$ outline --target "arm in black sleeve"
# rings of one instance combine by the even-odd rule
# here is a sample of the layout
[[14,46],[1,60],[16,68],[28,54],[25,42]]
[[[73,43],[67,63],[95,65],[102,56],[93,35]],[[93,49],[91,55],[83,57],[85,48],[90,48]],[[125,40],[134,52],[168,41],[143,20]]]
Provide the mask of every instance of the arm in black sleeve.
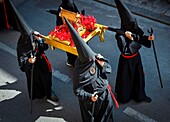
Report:
[[139,43],[144,46],[150,48],[151,46],[151,42],[152,41],[148,40],[148,36],[144,36],[146,35],[142,36],[139,40]]
[[19,62],[20,70],[23,72],[28,72],[26,71],[31,70],[31,63],[28,62],[28,60],[30,56],[29,56],[31,52],[30,50],[28,53],[24,53],[20,56],[18,60],[19,60],[20,64]]
[[[43,38],[41,38],[40,40],[35,40],[36,46],[38,46],[38,49],[39,51],[44,51],[48,49],[48,44],[46,44]],[[37,47],[36,48],[37,48]]]
[[48,44],[45,43],[44,39],[42,39],[43,49],[46,50],[49,48]]
[[116,34],[115,37],[117,41],[117,45],[119,49],[121,52],[122,53],[123,53],[123,49],[126,44],[125,41],[126,41],[124,36],[122,35]]
[[85,88],[83,88],[88,86],[80,86],[82,87],[74,88],[74,92],[77,97],[81,100],[83,101],[87,101],[91,100],[92,94],[86,91],[85,92]]
[[117,33],[115,34],[123,35],[124,36],[125,35],[125,31],[121,29],[110,27],[108,27],[108,30],[115,32]]

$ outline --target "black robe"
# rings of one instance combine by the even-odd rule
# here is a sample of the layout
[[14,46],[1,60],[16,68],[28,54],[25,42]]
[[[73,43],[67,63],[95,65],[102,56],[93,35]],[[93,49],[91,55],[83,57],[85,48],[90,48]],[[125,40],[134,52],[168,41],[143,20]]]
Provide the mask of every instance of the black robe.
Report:
[[145,81],[143,68],[140,53],[137,51],[139,50],[141,46],[139,45],[144,45],[144,46],[149,48],[151,47],[151,43],[148,39],[147,40],[148,36],[140,36],[140,38],[139,40],[135,39],[136,40],[135,42],[130,40],[122,35],[120,35],[116,34],[117,44],[121,53],[119,60],[117,75],[116,82],[115,91],[117,94],[117,99],[119,102],[126,103],[133,99],[138,102],[142,101],[147,97],[145,91]]
[[[31,55],[31,53],[35,53],[35,51],[33,51],[33,45],[32,47],[33,39],[33,34],[32,34],[34,30],[30,27],[29,26],[22,17],[17,10],[10,0],[5,0],[2,2],[0,2],[0,30],[3,29],[15,30],[20,32],[20,36],[17,45],[17,55],[18,63],[19,65],[21,70],[26,73],[27,81],[28,86],[27,84],[28,89],[29,97],[31,97],[31,74],[32,64],[28,63],[28,59]],[[50,66],[50,64],[47,58],[44,54],[44,50],[47,50],[48,46],[47,44],[41,43],[35,40],[33,40],[37,43],[36,50],[38,50],[38,52],[36,54],[36,61],[34,65],[34,70],[33,90],[33,95],[32,99],[38,98],[42,98],[45,96],[50,97],[51,95],[52,76],[52,72]]]
[[94,60],[90,60],[84,63],[83,64],[79,59],[79,57],[76,62],[73,74],[73,87],[75,95],[78,97],[81,113],[83,122],[90,122],[92,117],[91,112],[92,114],[92,107],[94,103],[92,102],[91,98],[93,93],[97,91],[99,96],[97,101],[95,102],[94,115],[93,113],[94,118],[94,122],[113,122],[114,120],[114,116],[113,111],[114,113],[114,107],[112,98],[109,91],[107,87],[108,85],[108,83],[106,73],[110,73],[111,72],[111,68],[108,62],[105,62],[103,68],[95,61]]
[[[45,96],[47,96],[48,99],[51,95],[52,77],[52,73],[51,66],[47,58],[44,53],[45,52],[43,51],[48,49],[48,45],[44,43],[44,41],[43,40],[40,44],[40,41],[34,40],[36,44],[36,49],[34,50],[32,49],[32,45],[28,43],[30,43],[29,38],[25,38],[27,36],[24,36],[25,39],[25,43],[24,40],[23,42],[22,35],[18,42],[17,47],[17,52],[19,65],[21,70],[26,73],[28,91],[30,99],[31,99],[31,78],[32,66],[34,65],[33,76],[33,91],[32,98],[33,100],[37,98],[40,99],[44,97]],[[28,63],[28,58],[32,57],[31,56],[31,54],[32,54],[36,56],[36,60],[34,64]]]

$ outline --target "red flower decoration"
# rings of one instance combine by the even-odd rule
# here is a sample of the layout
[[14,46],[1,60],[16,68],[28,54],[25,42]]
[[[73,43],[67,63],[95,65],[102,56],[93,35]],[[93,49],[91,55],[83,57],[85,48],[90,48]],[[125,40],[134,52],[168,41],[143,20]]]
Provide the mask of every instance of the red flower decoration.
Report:
[[[96,18],[95,20],[94,16],[89,16],[91,15],[86,16],[80,15],[80,20],[77,21],[77,24],[75,23],[74,22],[73,27],[77,30],[78,30],[78,26],[76,25],[79,24],[80,26],[80,24],[86,29],[85,33],[80,37],[85,38],[87,38],[90,33],[97,28],[94,27],[95,23],[96,25]],[[70,46],[75,47],[75,46],[70,33],[67,26],[63,25],[59,25],[61,26],[56,26],[49,34],[49,36],[51,36],[55,38],[57,38],[61,41],[68,41],[70,42]]]

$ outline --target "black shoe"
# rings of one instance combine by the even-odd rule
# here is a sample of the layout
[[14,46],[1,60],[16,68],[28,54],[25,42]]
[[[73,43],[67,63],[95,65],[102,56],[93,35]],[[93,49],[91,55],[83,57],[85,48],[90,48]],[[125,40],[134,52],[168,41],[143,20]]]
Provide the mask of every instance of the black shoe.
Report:
[[144,99],[144,102],[147,102],[149,103],[153,100],[151,98],[146,96]]

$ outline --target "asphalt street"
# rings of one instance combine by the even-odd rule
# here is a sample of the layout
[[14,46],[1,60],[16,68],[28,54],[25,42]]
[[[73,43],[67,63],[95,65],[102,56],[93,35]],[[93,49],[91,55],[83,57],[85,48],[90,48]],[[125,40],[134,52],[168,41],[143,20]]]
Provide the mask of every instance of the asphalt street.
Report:
[[[0,122],[76,122],[81,122],[81,116],[77,98],[74,94],[72,88],[72,68],[66,66],[66,54],[63,50],[56,49],[53,51],[49,49],[46,53],[53,67],[53,89],[55,93],[60,99],[59,103],[53,103],[45,99],[33,101],[33,110],[30,114],[30,101],[28,97],[26,79],[25,74],[19,70],[16,54],[16,46],[19,33],[6,30],[1,30],[0,33],[0,105]],[[145,90],[147,95],[152,98],[152,103],[147,103],[143,102],[137,103],[134,101],[124,104],[120,104],[120,108],[115,109],[115,122],[170,122],[170,95],[170,55],[170,26],[138,15],[135,15],[139,24],[146,34],[147,36],[147,29],[153,28],[155,37],[155,45],[160,69],[163,83],[163,88],[161,88],[157,70],[153,50],[152,48],[148,48],[142,47],[140,51],[145,74],[146,82]],[[11,0],[14,4],[27,23],[34,29],[45,35],[47,35],[55,26],[55,16],[46,12],[46,9],[51,8],[57,9],[60,3],[60,0]],[[85,9],[86,15],[93,15],[99,24],[108,25],[114,27],[120,27],[120,21],[117,10],[116,8],[91,0],[74,0],[79,10]],[[111,85],[113,90],[114,91],[117,68],[119,55],[120,53],[117,47],[114,32],[106,31],[104,35],[105,39],[105,42],[100,42],[99,37],[96,36],[90,40],[89,45],[96,53],[100,53],[109,59],[112,67],[112,74],[108,76]]]

